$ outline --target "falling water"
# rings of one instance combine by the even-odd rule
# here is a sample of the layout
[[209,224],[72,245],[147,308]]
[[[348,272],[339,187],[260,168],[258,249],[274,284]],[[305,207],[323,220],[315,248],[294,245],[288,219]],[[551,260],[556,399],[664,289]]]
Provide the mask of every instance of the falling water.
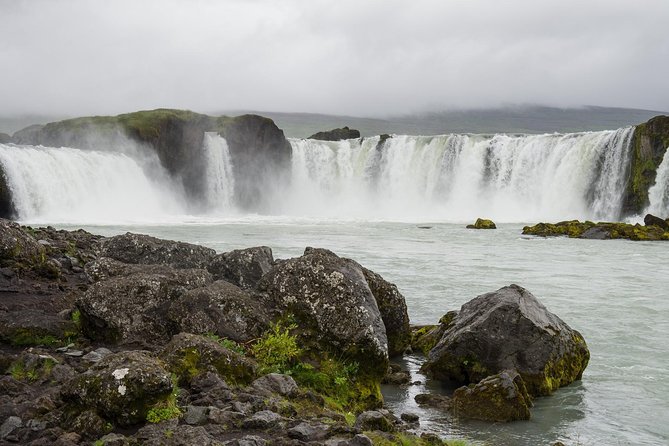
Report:
[[379,137],[335,142],[293,139],[291,143],[293,148],[293,185],[285,205],[291,213],[329,217],[342,216],[361,218],[401,220],[422,219],[457,221],[486,216],[503,221],[527,221],[584,218],[615,220],[619,219],[629,158],[628,149],[633,127],[620,130],[567,134],[529,135],[493,135],[394,136],[379,145]]
[[183,214],[178,192],[163,180],[167,175],[161,171],[149,172],[148,169],[162,169],[153,164],[143,165],[137,160],[125,154],[81,150],[69,148],[53,148],[37,146],[20,146],[0,144],[0,163],[6,177],[16,211],[21,220],[53,222],[94,222],[145,221]]
[[657,170],[655,183],[649,190],[649,206],[646,212],[664,218],[669,218],[669,147],[665,152],[661,163]]
[[207,212],[212,213],[219,213],[229,211],[233,207],[234,191],[234,181],[233,168],[228,145],[225,139],[216,133],[210,132],[205,133],[203,148],[206,162],[206,182],[205,201],[207,205]]

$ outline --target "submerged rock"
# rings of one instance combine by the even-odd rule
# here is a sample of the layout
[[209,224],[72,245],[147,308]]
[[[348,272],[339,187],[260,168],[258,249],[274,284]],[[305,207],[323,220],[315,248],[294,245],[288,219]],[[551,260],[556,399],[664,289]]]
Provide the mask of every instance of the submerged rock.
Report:
[[478,218],[474,224],[472,225],[467,225],[466,228],[471,229],[496,229],[496,227],[495,223],[491,220]]
[[519,420],[530,420],[531,399],[519,374],[513,370],[505,370],[498,374],[487,377],[475,384],[458,388],[453,395],[451,408],[456,416],[494,422],[505,422]]
[[308,137],[307,139],[321,140],[326,141],[337,141],[349,139],[357,139],[361,136],[359,131],[346,126],[344,127],[322,132],[318,132]]
[[530,396],[547,395],[559,388],[580,379],[589,361],[589,352],[583,336],[549,311],[527,290],[517,285],[512,285],[477,297],[464,305],[453,321],[453,326],[445,332],[438,344],[431,350],[422,370],[433,378],[458,384],[476,383],[486,377],[508,369],[516,369],[525,382]]

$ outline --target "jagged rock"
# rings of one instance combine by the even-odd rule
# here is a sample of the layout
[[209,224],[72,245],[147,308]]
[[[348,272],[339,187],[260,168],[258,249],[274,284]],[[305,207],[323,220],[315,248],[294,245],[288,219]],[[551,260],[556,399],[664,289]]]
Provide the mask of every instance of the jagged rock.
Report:
[[217,255],[209,264],[208,268],[216,280],[226,280],[238,286],[243,289],[247,289],[255,287],[261,277],[271,269],[274,263],[273,255],[270,247],[263,246],[244,249],[235,250]]
[[98,362],[108,355],[112,353],[112,351],[108,349],[103,347],[99,347],[83,356],[82,359],[92,362]]
[[252,416],[243,421],[242,427],[245,429],[258,429],[263,430],[271,428],[275,426],[280,423],[283,418],[278,414],[274,412],[267,410],[263,410],[258,412],[257,412]]
[[366,268],[361,267],[365,278],[372,293],[377,303],[386,331],[388,344],[389,356],[396,356],[401,354],[410,346],[411,334],[409,323],[409,318],[405,299],[394,284],[386,281],[381,276]]
[[193,405],[185,407],[185,413],[183,417],[183,422],[190,425],[202,425],[208,422],[210,412],[211,408],[206,406],[191,406]]
[[0,440],[4,440],[9,438],[19,429],[24,425],[20,417],[14,416],[9,416],[3,423],[0,427]]
[[430,352],[427,360],[421,369],[429,376],[440,380],[463,384],[475,383],[490,375],[509,369],[516,369],[525,382],[530,396],[547,395],[558,388],[580,379],[589,359],[589,351],[582,336],[549,311],[528,290],[516,285],[512,285],[480,296],[463,305],[460,311],[453,321],[453,325]]
[[64,386],[60,393],[63,399],[81,407],[95,409],[102,415],[120,425],[129,425],[144,421],[148,412],[155,404],[165,400],[171,394],[173,387],[170,375],[163,362],[143,351],[130,351],[109,355]]
[[44,247],[38,243],[37,239],[30,235],[17,224],[8,220],[0,219],[0,266],[14,266],[18,264],[29,267],[37,262],[42,262],[46,260]]
[[505,422],[517,420],[530,420],[531,399],[519,374],[513,370],[505,370],[498,374],[484,378],[479,383],[461,387],[454,392],[452,400],[453,412],[460,417],[495,422]]
[[663,229],[665,231],[669,231],[669,223],[665,220],[659,217],[655,216],[651,214],[647,214],[644,218],[644,223],[646,226],[650,226],[654,225],[659,227]]
[[395,429],[391,421],[378,411],[366,411],[357,416],[355,424],[355,428],[361,431],[371,431],[378,430],[384,432],[393,432]]
[[129,233],[122,235],[111,237],[102,242],[99,256],[108,257],[128,264],[164,264],[178,269],[193,268],[206,268],[216,254],[213,249],[188,243],[160,239],[146,235]]
[[297,384],[291,376],[282,374],[272,373],[263,376],[257,379],[252,383],[252,387],[259,391],[270,394],[274,393],[279,395],[288,397],[293,396],[297,393],[299,389]]
[[86,410],[76,417],[76,418],[72,424],[71,429],[79,434],[83,439],[92,440],[96,439],[110,432],[112,427],[109,423],[104,420],[93,410]]
[[357,139],[361,136],[359,131],[346,126],[344,127],[322,132],[318,132],[308,137],[307,139],[321,140],[326,141],[337,141],[349,139]]
[[255,377],[257,366],[253,361],[237,353],[226,348],[214,339],[187,333],[181,333],[174,336],[161,352],[161,356],[168,364],[169,370],[177,375],[181,382],[188,382],[197,375],[208,370],[214,370],[229,383],[240,384],[247,384]]
[[305,442],[313,442],[322,440],[328,437],[329,429],[327,425],[320,423],[311,423],[303,422],[289,429],[287,433],[290,438]]
[[167,316],[178,327],[180,331],[196,333],[211,333],[240,342],[246,342],[259,337],[270,325],[270,318],[264,306],[249,294],[233,284],[221,280],[206,286],[188,291],[172,303]]
[[320,351],[329,350],[357,361],[362,371],[382,377],[385,373],[388,365],[388,349],[385,329],[378,306],[361,269],[356,262],[341,258],[326,250],[307,249],[303,256],[279,262],[272,270],[263,276],[258,287],[268,305],[282,312],[288,312],[294,315],[303,334],[300,341],[304,347]]
[[471,229],[496,229],[496,227],[495,223],[491,220],[478,218],[474,224],[472,225],[467,225],[466,228]]
[[89,338],[124,345],[130,344],[149,345],[166,342],[174,330],[167,318],[167,313],[171,303],[190,289],[202,287],[211,282],[211,275],[207,271],[199,269],[171,269],[161,273],[137,273],[124,276],[118,276],[93,284],[84,295],[77,300],[76,304],[81,312],[82,330]]

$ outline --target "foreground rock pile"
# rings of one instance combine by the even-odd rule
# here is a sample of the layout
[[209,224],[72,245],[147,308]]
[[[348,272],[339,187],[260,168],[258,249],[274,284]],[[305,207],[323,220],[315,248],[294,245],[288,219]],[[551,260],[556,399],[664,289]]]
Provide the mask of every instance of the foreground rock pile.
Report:
[[442,318],[439,325],[411,331],[404,298],[394,285],[356,262],[323,249],[307,248],[301,257],[276,261],[268,247],[258,247],[218,254],[209,248],[129,233],[105,239],[82,231],[66,232],[51,228],[31,229],[0,219],[0,371],[0,442],[23,444],[204,445],[326,444],[334,446],[384,444],[445,444],[435,436],[416,437],[406,431],[418,426],[419,419],[411,413],[398,417],[383,408],[380,382],[399,384],[409,382],[409,376],[388,360],[413,348],[428,352],[425,371],[436,379],[465,385],[451,397],[439,396],[440,406],[456,416],[504,421],[528,418],[532,397],[547,394],[581,377],[589,356],[582,337],[549,312],[524,289],[513,286],[480,297]]

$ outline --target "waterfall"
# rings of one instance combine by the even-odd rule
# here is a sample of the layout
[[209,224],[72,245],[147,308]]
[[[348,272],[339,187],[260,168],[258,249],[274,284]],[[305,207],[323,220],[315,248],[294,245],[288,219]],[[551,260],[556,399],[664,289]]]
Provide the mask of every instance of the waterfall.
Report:
[[82,150],[69,148],[53,148],[37,146],[20,146],[0,144],[0,160],[18,217],[25,221],[92,223],[155,221],[184,213],[178,193],[165,179],[167,175],[155,163],[141,162],[125,154]]
[[615,220],[619,218],[629,159],[629,144],[634,129],[630,127],[611,131],[538,135],[482,135],[394,136],[379,146],[379,137],[334,142],[294,139],[290,140],[293,150],[293,182],[284,204],[289,214],[370,219],[467,221],[482,216],[505,221],[519,221],[558,220],[570,218]]
[[662,218],[669,218],[669,148],[666,149],[663,159],[657,170],[655,183],[649,190],[649,206],[645,213],[650,213]]
[[234,181],[233,168],[228,145],[225,139],[216,133],[212,132],[206,132],[204,138],[203,148],[206,164],[206,183],[205,200],[208,213],[219,213],[229,211],[233,207],[234,191]]

